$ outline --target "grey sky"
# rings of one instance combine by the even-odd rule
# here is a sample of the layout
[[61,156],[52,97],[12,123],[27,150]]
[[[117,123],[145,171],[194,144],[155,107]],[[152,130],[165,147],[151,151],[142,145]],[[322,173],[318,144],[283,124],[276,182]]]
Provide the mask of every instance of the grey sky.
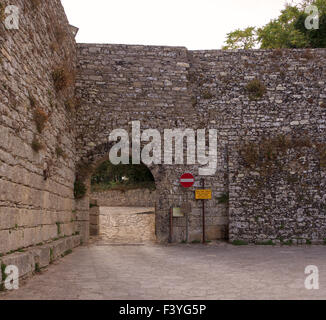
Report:
[[249,26],[261,26],[278,16],[286,1],[284,0],[181,0],[86,0],[62,0],[65,9],[71,24],[80,28],[77,38],[77,42],[96,43],[107,43],[184,46],[190,49],[220,49],[227,33],[237,28],[243,28]]

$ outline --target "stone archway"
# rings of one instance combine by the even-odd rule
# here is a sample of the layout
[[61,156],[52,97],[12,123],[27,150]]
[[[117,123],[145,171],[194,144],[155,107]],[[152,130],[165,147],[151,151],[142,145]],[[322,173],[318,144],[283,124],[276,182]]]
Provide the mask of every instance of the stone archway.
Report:
[[[108,142],[100,145],[89,151],[85,157],[81,159],[77,166],[76,179],[84,184],[86,189],[85,195],[80,199],[76,199],[77,216],[77,220],[84,244],[88,242],[90,235],[90,223],[91,215],[97,215],[96,210],[91,201],[91,176],[102,162],[109,160],[109,152],[113,144]],[[156,187],[155,199],[154,203],[155,211],[155,230],[156,240],[159,242],[167,242],[169,235],[169,222],[168,218],[170,206],[169,201],[167,196],[169,192],[166,182],[167,178],[167,170],[160,165],[155,165],[151,166],[147,166],[154,178]],[[96,219],[93,216],[92,219]]]
[[100,165],[91,179],[90,208],[90,236],[96,236],[97,241],[120,243],[137,243],[156,242],[155,223],[156,189],[154,177],[148,167],[142,163],[138,165],[131,164],[115,166],[109,161],[104,161]]

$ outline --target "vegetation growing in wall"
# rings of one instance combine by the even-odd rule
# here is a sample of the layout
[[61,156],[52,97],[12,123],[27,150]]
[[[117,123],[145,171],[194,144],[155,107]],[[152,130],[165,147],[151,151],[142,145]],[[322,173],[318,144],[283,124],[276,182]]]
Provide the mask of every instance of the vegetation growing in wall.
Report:
[[243,165],[248,168],[255,169],[265,169],[265,171],[272,167],[277,163],[277,159],[282,156],[286,155],[287,151],[291,149],[300,149],[305,147],[308,148],[312,147],[312,143],[310,137],[301,137],[299,138],[291,136],[280,135],[270,138],[263,138],[259,143],[255,142],[251,142],[247,143],[240,148],[240,155],[243,161]]
[[58,44],[62,44],[62,43],[65,39],[67,35],[65,29],[64,29],[58,24],[57,23],[54,27],[54,35],[56,40]]
[[5,287],[4,283],[6,279],[6,272],[5,274],[6,265],[2,263],[1,264],[1,280],[2,280],[0,284],[0,291],[5,291]]
[[60,222],[56,222],[57,228],[57,234],[60,235],[61,233],[61,226]]
[[52,264],[54,260],[54,255],[53,250],[54,249],[50,248],[50,264]]
[[39,263],[35,263],[35,268],[34,269],[35,273],[40,273],[41,271],[41,269]]
[[66,100],[64,104],[67,111],[68,110],[70,112],[71,112],[75,111],[75,107],[76,103],[74,98],[70,98]]
[[58,145],[57,144],[55,151],[58,158],[63,157],[63,158],[65,157],[65,153],[63,149]]
[[221,204],[228,204],[229,202],[229,193],[225,193],[223,194],[219,197],[217,199],[218,203]]
[[34,136],[31,147],[32,147],[33,150],[37,153],[44,148],[43,144],[38,140],[36,136]]
[[31,5],[33,10],[36,10],[39,6],[41,4],[41,0],[30,0]]
[[54,85],[56,91],[59,92],[71,86],[73,82],[73,72],[70,70],[65,66],[57,68],[52,72],[52,77]]
[[76,180],[74,184],[74,195],[75,199],[79,199],[83,198],[86,194],[87,189],[84,183],[78,180]]
[[34,113],[33,118],[36,125],[37,130],[40,134],[43,131],[48,120],[48,116],[45,112],[44,110],[43,110],[39,107],[37,107],[34,111]]
[[237,246],[249,245],[248,244],[248,242],[247,241],[239,240],[234,240],[233,242],[232,240],[232,245]]
[[269,246],[274,246],[275,244],[272,240],[269,240],[265,241],[259,241],[255,242],[256,245]]
[[66,250],[61,256],[62,257],[64,257],[72,253],[72,250],[70,249]]
[[255,99],[259,99],[263,97],[266,92],[266,88],[264,84],[258,79],[255,79],[251,81],[246,85],[246,90],[249,95],[250,99],[254,100]]
[[202,95],[203,99],[207,99],[205,100],[212,99],[214,97],[210,90],[206,89],[207,90],[204,90]]
[[30,106],[33,108],[35,108],[37,103],[35,98],[30,92],[28,97],[30,104]]

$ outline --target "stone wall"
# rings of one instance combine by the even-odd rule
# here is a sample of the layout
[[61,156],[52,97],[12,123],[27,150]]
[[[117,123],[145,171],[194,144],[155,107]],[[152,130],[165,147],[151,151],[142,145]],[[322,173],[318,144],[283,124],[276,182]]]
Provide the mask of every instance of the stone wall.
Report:
[[99,233],[100,239],[111,242],[136,243],[141,243],[150,241],[152,242],[156,240],[155,233],[155,217],[154,208],[145,208],[101,207],[99,209],[100,214],[99,217]]
[[156,194],[155,190],[145,189],[136,189],[132,190],[112,190],[100,192],[92,192],[91,197],[92,200],[96,201],[98,206],[111,207],[155,207],[156,199]]
[[[77,140],[79,153],[83,163],[93,168],[107,157],[112,144],[108,143],[109,133],[114,129],[121,128],[130,131],[130,121],[140,120],[142,130],[150,128],[157,129],[163,134],[164,129],[186,128],[197,129],[218,129],[218,168],[216,174],[205,178],[206,187],[213,189],[213,200],[207,202],[206,209],[207,214],[206,223],[213,231],[213,238],[228,237],[232,240],[241,240],[254,242],[271,239],[281,241],[292,239],[320,240],[326,237],[324,223],[324,183],[323,150],[325,124],[325,49],[305,50],[189,51],[184,48],[172,47],[78,44],[77,94],[81,102],[77,120]],[[191,239],[198,237],[201,231],[201,201],[194,201],[194,190],[201,187],[197,165],[188,166],[184,165],[168,166],[158,165],[149,167],[156,181],[157,190],[156,207],[156,230],[159,241],[166,241],[169,230],[169,212],[172,206],[185,206],[189,207],[188,226]],[[257,156],[257,163],[251,164],[246,163],[244,150],[249,140],[259,145],[264,136],[273,137],[278,135],[282,142]],[[183,172],[192,172],[196,178],[195,187],[184,190],[179,184],[179,178]],[[267,89],[259,98],[252,97],[245,87],[255,79]],[[187,225],[184,219],[176,219],[173,238],[177,241],[184,239]],[[297,141],[299,137],[311,140],[311,147],[304,146]],[[306,191],[307,197],[302,204],[296,197]],[[308,187],[298,192],[294,189],[297,184]],[[222,198],[229,199],[226,203],[220,203]]]
[[100,213],[100,207],[94,204],[94,200],[92,200],[91,203],[91,207],[89,210],[89,235],[92,236],[97,236],[99,235],[100,223],[99,217]]
[[[108,136],[113,129],[121,128],[130,131],[129,122],[140,120],[142,130],[156,128],[163,134],[163,129],[186,128],[198,128],[214,127],[206,118],[196,111],[196,106],[193,102],[192,88],[189,84],[190,70],[189,52],[185,48],[171,47],[84,44],[83,44],[78,44],[77,90],[76,94],[80,101],[80,106],[77,117],[77,143],[80,157],[82,161],[81,166],[90,168],[86,181],[98,164],[107,159],[110,148],[112,144],[108,143]],[[155,179],[156,185],[156,233],[158,240],[163,242],[168,240],[169,232],[169,214],[171,206],[181,206],[186,204],[191,207],[193,229],[201,229],[201,203],[194,200],[194,188],[186,189],[180,187],[179,178],[184,172],[191,172],[198,177],[198,166],[183,166],[156,165],[149,167]],[[227,206],[218,204],[217,198],[226,193],[227,179],[227,165],[225,155],[222,151],[219,155],[217,172],[215,176],[207,177],[206,182],[207,187],[213,188],[214,199],[207,203],[207,223],[218,226],[227,222]],[[219,147],[221,151],[226,148],[222,143]],[[86,199],[84,210],[86,212],[88,204]],[[201,186],[198,178],[195,187]],[[216,232],[217,239],[221,232]]]
[[[205,177],[205,186],[213,190],[213,199],[206,202],[206,222],[209,238],[227,238],[252,242],[266,241],[318,242],[326,238],[325,207],[325,170],[326,164],[325,120],[326,104],[325,77],[326,49],[306,50],[190,51],[182,47],[173,47],[79,44],[76,51],[73,30],[69,25],[59,0],[41,1],[13,0],[9,4],[18,6],[20,13],[19,30],[8,30],[0,22],[0,133],[2,140],[0,148],[0,255],[79,233],[86,242],[89,236],[89,220],[90,176],[98,164],[107,159],[112,143],[108,143],[108,137],[113,128],[131,130],[130,122],[140,120],[141,130],[158,129],[163,136],[164,129],[218,129],[218,168],[214,175]],[[155,195],[155,223],[157,239],[163,243],[169,238],[169,214],[172,207],[187,207],[187,218],[174,218],[172,240],[179,241],[197,239],[202,231],[201,202],[194,199],[194,190],[201,187],[198,165],[161,165],[149,166],[155,180],[157,189]],[[76,176],[87,184],[88,192],[84,198],[75,202],[73,188]],[[246,87],[254,78],[267,90],[259,97],[251,97]],[[197,180],[193,188],[185,189],[180,186],[179,179],[184,172],[192,172]],[[74,70],[77,74],[75,85]]]
[[[9,1],[1,1],[2,9],[10,4],[19,7],[19,30],[6,30],[2,19],[0,25],[0,135],[1,139],[0,152],[0,254],[12,253],[19,249],[43,244],[78,233],[73,189],[75,177],[75,160],[76,156],[75,141],[74,116],[67,104],[74,96],[74,84],[73,79],[59,92],[55,89],[52,73],[59,68],[70,66],[69,73],[73,75],[76,62],[76,46],[73,34],[59,0],[28,1],[24,0],[13,0]],[[1,19],[5,18],[1,10]]]

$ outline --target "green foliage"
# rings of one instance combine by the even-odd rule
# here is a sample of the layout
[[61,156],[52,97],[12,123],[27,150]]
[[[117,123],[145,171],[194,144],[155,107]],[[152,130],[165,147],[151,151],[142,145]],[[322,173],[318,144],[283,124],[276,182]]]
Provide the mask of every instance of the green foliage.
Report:
[[66,256],[72,253],[72,251],[73,250],[70,249],[66,250],[63,254],[63,256]]
[[248,242],[241,240],[234,240],[232,243],[232,245],[238,246],[247,245],[248,245]]
[[57,228],[57,234],[59,235],[61,232],[61,226],[60,222],[56,222]]
[[56,147],[55,153],[56,152],[57,157],[63,157],[65,156],[65,152],[64,151],[58,144]]
[[110,161],[106,161],[101,164],[97,169],[93,175],[91,179],[92,191],[101,191],[110,189],[125,190],[139,188],[144,188],[155,189],[155,181],[153,176],[149,169],[143,164],[137,165],[129,164],[131,165],[113,165]]
[[3,291],[5,291],[5,287],[4,282],[6,278],[5,269],[6,269],[6,265],[2,263],[1,264],[1,274],[0,281],[1,279],[0,284],[0,292]]
[[263,96],[266,92],[266,88],[264,84],[258,79],[255,79],[253,80],[247,84],[246,89],[247,93],[248,92],[250,99],[258,99],[263,97]]
[[35,136],[32,142],[32,146],[31,144],[33,150],[38,153],[38,152],[44,148],[44,147]]
[[[316,0],[314,1],[304,1],[303,4],[302,9],[298,17],[295,22],[295,28],[303,34],[308,44],[307,47],[312,48],[326,48],[326,0]],[[316,5],[319,11],[319,29],[315,29],[309,30],[305,28],[305,21],[308,15],[303,12],[303,7],[310,5],[308,4],[312,4]]]
[[[278,18],[272,20],[261,28],[249,27],[242,30],[238,29],[227,34],[226,44],[222,49],[251,49],[255,47],[259,47],[263,49],[292,48],[326,48],[326,0],[303,0],[298,4],[286,4]],[[308,30],[305,26],[305,22],[308,15],[304,9],[310,5],[316,5],[319,11],[319,29],[314,29]]]
[[250,49],[254,48],[257,43],[257,37],[255,31],[255,27],[248,27],[243,30],[239,29],[238,29],[234,31],[227,34],[227,40],[225,41],[226,45],[222,48],[223,50],[236,49]]
[[282,245],[292,246],[293,244],[293,240],[290,240],[286,241],[282,241]]
[[300,14],[300,9],[294,6],[287,5],[285,9],[281,11],[281,15],[277,19],[271,20],[268,24],[261,28],[257,30],[258,41],[260,42],[262,49],[285,48],[303,48],[308,47],[307,41],[304,35],[295,27],[296,21]]
[[7,266],[5,264],[1,263],[1,276],[2,282],[5,281],[6,277],[5,270]]
[[41,271],[41,269],[39,263],[35,263],[35,273],[40,273]]
[[78,180],[76,180],[76,182],[74,184],[74,195],[75,199],[80,199],[84,197],[86,193],[87,189],[84,183]]
[[219,197],[217,199],[219,204],[228,204],[229,202],[229,193],[225,193],[223,194]]
[[50,264],[52,264],[54,260],[54,255],[53,250],[54,249],[50,248]]

